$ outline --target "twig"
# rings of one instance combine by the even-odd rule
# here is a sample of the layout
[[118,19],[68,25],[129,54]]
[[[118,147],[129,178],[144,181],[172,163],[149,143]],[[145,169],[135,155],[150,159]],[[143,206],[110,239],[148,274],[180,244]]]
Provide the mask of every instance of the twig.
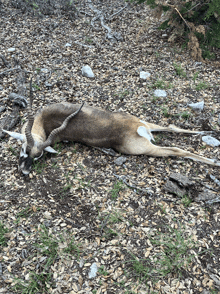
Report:
[[94,147],[96,149],[103,152],[103,153],[116,157],[121,156],[112,149],[110,147],[109,149],[107,148]]
[[4,64],[7,68],[10,68],[11,67],[9,63],[2,54],[1,56],[0,54],[0,57],[2,60]]
[[118,11],[113,14],[109,17],[106,19],[109,20],[113,18],[113,17],[119,14],[126,8],[127,8],[127,3],[125,6]]
[[94,48],[94,46],[91,46],[83,44],[77,41],[74,41],[75,44],[85,47],[90,48]]
[[100,233],[102,234],[104,228],[108,222],[108,221],[110,217],[110,213],[103,222],[100,229]]
[[16,93],[10,93],[8,97],[9,99],[13,101],[13,103],[19,105],[21,107],[26,108],[28,104],[28,103],[27,99],[23,96]]
[[205,201],[205,204],[211,205],[215,203],[219,203],[220,201],[220,196],[219,196],[215,198],[210,200]]
[[177,8],[173,5],[167,4],[169,6],[173,8],[175,9],[173,10],[176,10],[179,15],[185,23],[191,32],[191,29],[187,22],[183,17]]
[[80,11],[78,12],[86,15],[84,16],[88,16],[91,17],[93,16],[85,11],[78,10]]
[[118,33],[112,33],[112,31],[106,24],[105,26],[104,19],[104,15],[103,17],[102,12],[95,8],[92,4],[91,0],[88,0],[89,6],[89,7],[92,11],[96,13],[96,16],[91,20],[91,24],[94,28],[94,22],[99,19],[103,28],[107,30],[107,34],[106,35],[107,39],[114,40],[116,39],[118,41],[122,39],[121,35]]
[[219,191],[215,189],[210,186],[203,183],[200,183],[200,184],[209,190],[211,190],[215,192]]
[[0,73],[0,75],[2,75],[6,74],[11,71],[17,70],[21,70],[21,68],[19,67],[14,67],[16,68],[12,68]]

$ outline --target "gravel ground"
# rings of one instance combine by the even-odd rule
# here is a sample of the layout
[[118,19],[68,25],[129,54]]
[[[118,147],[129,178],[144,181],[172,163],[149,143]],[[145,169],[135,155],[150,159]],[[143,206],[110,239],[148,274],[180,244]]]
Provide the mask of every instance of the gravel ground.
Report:
[[[211,204],[197,199],[198,193],[212,194],[218,197],[220,188],[218,180],[219,168],[182,158],[154,158],[146,156],[124,156],[121,166],[114,157],[94,148],[77,143],[61,143],[54,147],[60,152],[57,156],[46,154],[33,166],[33,170],[27,178],[19,174],[17,167],[20,148],[18,143],[7,136],[0,141],[1,152],[0,161],[0,293],[91,293],[95,294],[132,293],[220,293],[219,241],[220,233],[220,215],[219,202]],[[65,101],[90,105],[113,111],[122,111],[135,115],[144,120],[165,126],[171,123],[181,128],[199,130],[214,130],[218,140],[219,134],[219,106],[220,100],[219,55],[216,61],[200,63],[194,61],[181,46],[181,40],[174,44],[168,43],[169,31],[156,31],[157,24],[146,6],[130,4],[119,0],[105,2],[96,0],[76,3],[74,13],[58,13],[43,17],[32,16],[34,9],[24,12],[11,6],[9,1],[2,1],[0,13],[1,33],[0,54],[4,57],[0,61],[0,105],[7,111],[0,113],[1,119],[7,116],[13,108],[9,93],[25,93],[31,76],[33,77],[34,98],[33,107],[34,111],[48,104]],[[199,136],[195,136],[167,133],[155,133],[156,146],[176,146],[209,158],[220,158],[219,148],[206,145]],[[186,194],[179,196],[166,191],[165,184],[174,172],[189,178],[194,188],[186,190]],[[106,31],[97,17],[97,10],[102,11],[105,22],[116,38],[110,40],[106,36]],[[92,69],[96,78],[90,79],[82,76],[81,67],[88,64]],[[20,108],[20,122],[12,129],[18,133],[27,116],[26,109]],[[194,111],[186,105],[204,100],[203,112]],[[166,90],[167,97],[156,97],[153,93],[157,89]],[[140,80],[140,71],[147,71],[152,75],[146,80]],[[26,74],[26,83],[20,84],[21,73]]]

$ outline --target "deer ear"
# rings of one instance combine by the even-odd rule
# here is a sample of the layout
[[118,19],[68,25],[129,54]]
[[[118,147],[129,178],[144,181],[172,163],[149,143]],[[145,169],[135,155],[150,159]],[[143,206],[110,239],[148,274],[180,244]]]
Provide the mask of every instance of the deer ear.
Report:
[[2,131],[6,133],[12,137],[18,140],[19,141],[23,142],[24,140],[25,142],[25,135],[15,132],[13,132],[7,131],[2,129]]
[[50,146],[46,146],[48,147],[44,148],[45,151],[52,153],[59,153]]

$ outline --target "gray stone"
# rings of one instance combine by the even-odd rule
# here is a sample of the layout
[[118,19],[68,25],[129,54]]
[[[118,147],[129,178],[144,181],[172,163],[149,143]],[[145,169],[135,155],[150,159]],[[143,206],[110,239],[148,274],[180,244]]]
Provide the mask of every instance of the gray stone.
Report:
[[4,106],[0,106],[0,113],[6,110],[6,107]]
[[88,279],[95,278],[98,270],[98,268],[96,264],[97,263],[93,263],[90,268],[89,277],[90,278]]
[[144,80],[148,79],[151,75],[149,72],[141,71],[140,74],[140,78]]
[[154,95],[157,97],[166,97],[167,95],[166,91],[164,90],[158,89],[154,91]]
[[42,72],[46,74],[47,72],[48,74],[50,70],[46,68],[42,68],[41,71]]
[[121,157],[116,158],[114,161],[116,165],[121,165],[126,162],[127,158],[123,156],[119,156]]
[[7,52],[8,51],[9,52],[13,52],[17,49],[13,48],[8,48]]
[[200,102],[188,104],[188,107],[189,105],[192,109],[196,110],[200,110],[201,112],[204,108],[204,101],[200,101]]
[[87,66],[83,66],[82,69],[82,75],[86,77],[93,78],[94,78],[95,75],[94,74],[91,68],[89,67],[91,66],[85,65]]
[[79,267],[82,268],[85,262],[83,258],[80,260]]
[[49,88],[53,86],[53,85],[47,82],[45,82],[45,86]]
[[202,141],[206,143],[208,145],[213,146],[211,147],[216,147],[220,145],[220,141],[214,138],[215,137],[207,136],[203,136],[202,139]]

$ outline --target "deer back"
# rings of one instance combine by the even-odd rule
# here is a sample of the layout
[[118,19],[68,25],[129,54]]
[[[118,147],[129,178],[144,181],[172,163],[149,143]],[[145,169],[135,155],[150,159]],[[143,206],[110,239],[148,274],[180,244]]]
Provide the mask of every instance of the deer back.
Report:
[[[118,146],[122,146],[125,139],[132,132],[138,136],[137,131],[138,125],[140,125],[140,120],[132,115],[120,112],[111,112],[88,106],[84,106],[78,114],[70,120],[66,128],[54,138],[53,143],[64,140],[79,142],[92,146],[111,148],[118,150]],[[50,105],[44,108],[36,114],[31,133],[40,135],[45,140],[54,129],[58,128],[69,115],[78,110],[80,106],[79,104],[61,103]]]

